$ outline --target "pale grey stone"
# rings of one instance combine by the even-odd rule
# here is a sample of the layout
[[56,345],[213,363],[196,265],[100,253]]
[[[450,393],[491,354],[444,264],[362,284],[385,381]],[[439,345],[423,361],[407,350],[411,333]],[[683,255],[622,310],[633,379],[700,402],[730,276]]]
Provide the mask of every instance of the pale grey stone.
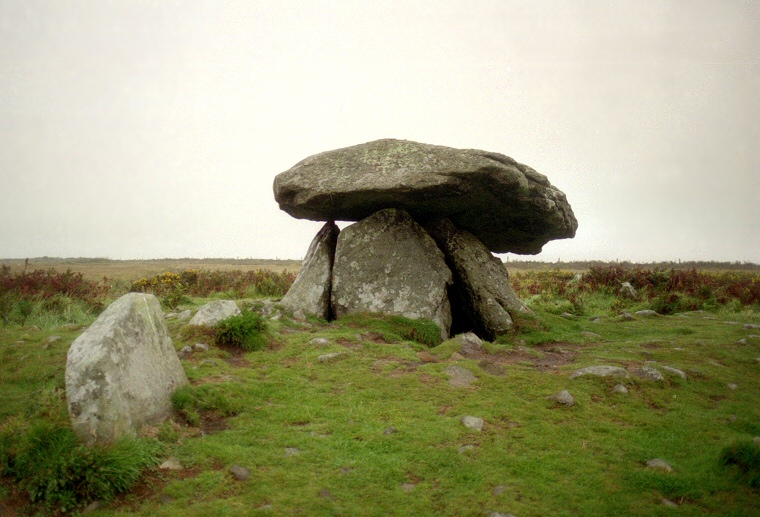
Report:
[[478,379],[470,371],[465,368],[458,366],[449,366],[442,371],[450,376],[449,384],[456,387],[469,387],[471,383]]
[[194,345],[194,349],[197,351],[206,351],[210,350],[210,346],[204,343],[197,343]]
[[285,449],[285,456],[288,457],[292,456],[299,455],[301,452],[300,448],[294,447],[289,447]]
[[738,385],[734,383],[730,383],[726,385],[728,389],[732,390],[736,390],[738,387]]
[[630,391],[625,386],[621,384],[617,384],[613,389],[614,394],[615,393],[622,394],[626,394]]
[[50,335],[46,340],[45,339],[46,343],[53,343],[57,342],[61,340],[61,336],[55,335]]
[[565,312],[563,312],[560,316],[566,319],[575,319],[575,316],[572,314]]
[[664,380],[664,376],[656,369],[650,366],[644,366],[639,369],[635,371],[635,375],[645,380],[660,381]]
[[526,313],[531,312],[518,297],[511,286],[507,269],[500,259],[492,255],[488,248],[470,233],[459,229],[448,219],[440,219],[426,224],[425,228],[443,252],[454,277],[454,283],[449,291],[455,323],[461,329],[474,329],[475,333],[486,339],[492,339],[513,329],[513,316],[518,313]]
[[392,427],[389,427],[385,429],[382,434],[385,435],[389,435],[394,434],[398,432],[396,428]]
[[484,423],[483,419],[477,417],[471,416],[464,416],[461,420],[462,424],[466,427],[473,430],[480,431],[482,430]]
[[646,465],[648,468],[664,470],[668,472],[672,472],[673,470],[672,466],[665,460],[658,458],[647,460]]
[[459,454],[463,454],[476,449],[476,446],[471,444],[467,444],[460,447],[459,446],[458,452]]
[[676,508],[678,507],[678,504],[668,499],[664,498],[663,498],[661,502],[665,506]]
[[564,390],[554,395],[549,396],[547,398],[565,406],[572,407],[575,403],[574,399],[568,390]]
[[330,353],[318,356],[318,361],[321,363],[331,363],[343,358],[346,354],[342,352],[333,352],[335,353]]
[[174,457],[170,457],[162,463],[159,467],[159,469],[168,470],[181,470],[184,468],[178,458]]
[[193,353],[193,349],[194,348],[189,345],[185,345],[177,354],[180,359],[185,359],[189,357]]
[[639,310],[641,311],[636,311],[634,314],[638,316],[645,317],[653,317],[660,316],[660,314],[653,310]]
[[669,366],[662,366],[661,368],[667,372],[676,375],[681,378],[686,380],[688,377],[686,373],[679,369]]
[[329,346],[330,342],[328,339],[321,337],[314,337],[316,338],[312,338],[309,342],[311,345],[318,346],[322,347]]
[[746,338],[742,338],[738,340],[737,339],[736,344],[744,345],[748,344],[748,342]]
[[191,317],[192,313],[191,309],[187,309],[178,313],[176,317],[181,320],[182,319],[186,319]]
[[588,338],[597,339],[603,339],[603,338],[600,334],[588,331],[583,331],[582,330],[581,335]]
[[623,282],[619,291],[620,295],[625,298],[636,299],[637,297],[637,292],[630,282]]
[[452,339],[462,346],[460,350],[462,356],[466,357],[479,355],[484,351],[481,339],[475,334],[471,332],[466,332],[468,333],[458,334]]
[[231,300],[216,300],[207,303],[201,307],[188,323],[189,325],[200,326],[213,326],[226,319],[233,316],[237,316],[242,314],[236,303]]
[[451,310],[448,297],[448,289],[452,281],[452,275],[445,262],[443,254],[426,231],[403,210],[386,209],[345,228],[338,237],[333,273],[332,298],[332,308],[336,318],[355,312],[365,312],[404,316],[413,319],[431,320],[440,326],[442,339],[448,339],[451,322]]
[[86,331],[75,340],[68,351],[65,375],[67,403],[74,430],[84,443],[110,443],[124,436],[136,434],[143,426],[160,423],[173,413],[171,398],[174,391],[188,382],[171,340],[158,300],[151,294],[130,293],[123,296],[109,306]]
[[239,481],[245,481],[249,478],[251,474],[251,470],[236,464],[231,466],[229,470],[235,479]]
[[415,488],[416,486],[415,484],[411,483],[403,483],[401,487],[404,492],[409,492]]
[[629,377],[628,371],[620,367],[605,365],[597,365],[595,366],[590,366],[576,370],[570,375],[571,379],[586,375],[599,376],[599,377],[616,376]]
[[546,177],[504,155],[478,150],[464,150],[400,140],[386,139],[322,153],[306,158],[287,171],[276,176],[273,187],[276,200],[282,210],[299,219],[357,221],[388,207],[403,208],[420,219],[449,218],[457,227],[473,234],[492,251],[537,254],[548,240],[573,237],[578,225],[564,194],[549,183]]
[[760,329],[760,324],[744,324],[743,328],[748,330],[752,329]]
[[315,236],[310,245],[303,261],[302,266],[293,284],[281,302],[283,306],[292,311],[295,319],[305,320],[307,313],[323,319],[328,319],[330,315],[330,302],[332,283],[332,272],[337,240],[340,230],[333,221],[328,221]]

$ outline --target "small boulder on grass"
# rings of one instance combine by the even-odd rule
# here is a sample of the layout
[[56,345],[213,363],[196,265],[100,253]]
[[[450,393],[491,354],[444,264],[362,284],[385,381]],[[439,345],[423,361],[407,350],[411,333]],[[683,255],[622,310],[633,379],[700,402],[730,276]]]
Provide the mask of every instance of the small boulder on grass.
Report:
[[188,324],[198,326],[213,326],[224,320],[233,316],[239,316],[241,312],[236,303],[231,300],[216,300],[207,303],[200,308]]

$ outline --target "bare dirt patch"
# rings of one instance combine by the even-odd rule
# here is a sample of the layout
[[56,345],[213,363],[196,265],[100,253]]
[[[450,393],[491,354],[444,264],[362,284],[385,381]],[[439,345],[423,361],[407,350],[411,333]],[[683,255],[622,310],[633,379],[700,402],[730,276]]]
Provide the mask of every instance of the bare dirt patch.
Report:
[[[529,349],[524,347],[517,347],[508,351],[501,351],[495,354],[481,353],[479,357],[486,368],[493,370],[495,375],[499,375],[498,365],[522,363],[529,363],[540,371],[547,371],[574,362],[578,354],[579,345],[564,343],[540,344]],[[488,374],[490,372],[484,369]]]

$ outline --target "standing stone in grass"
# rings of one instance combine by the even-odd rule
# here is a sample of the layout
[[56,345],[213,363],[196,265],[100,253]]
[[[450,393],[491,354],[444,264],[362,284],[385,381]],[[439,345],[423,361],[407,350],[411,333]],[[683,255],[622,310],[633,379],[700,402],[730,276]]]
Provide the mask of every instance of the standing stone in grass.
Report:
[[200,308],[188,324],[198,326],[214,326],[219,322],[233,316],[237,316],[242,314],[236,303],[231,300],[216,300],[207,303]]
[[635,289],[630,282],[623,282],[619,291],[620,294],[623,298],[636,299],[637,293]]
[[454,283],[451,290],[452,304],[455,311],[454,320],[462,330],[474,329],[476,333],[487,339],[492,339],[509,331],[513,326],[513,314],[531,312],[518,297],[511,286],[508,272],[501,260],[491,254],[488,248],[468,231],[460,230],[448,219],[440,219],[426,225],[427,230],[443,252],[454,276]]
[[452,275],[445,262],[443,255],[427,232],[404,211],[396,209],[385,209],[345,228],[338,236],[332,282],[332,307],[336,318],[352,313],[363,312],[398,315],[414,319],[431,320],[440,326],[442,339],[448,339],[451,322],[451,310],[448,298],[448,289],[452,281]]
[[293,284],[281,302],[283,306],[294,312],[301,310],[305,313],[324,319],[329,319],[330,313],[330,300],[332,281],[332,270],[336,244],[340,230],[334,222],[328,221],[317,234],[310,245],[300,270]]
[[171,398],[174,391],[188,382],[171,340],[159,302],[152,294],[130,293],[123,296],[109,306],[88,329],[75,340],[68,351],[65,375],[67,403],[74,430],[86,444],[110,443],[127,435],[135,435],[143,426],[159,424],[173,413]]

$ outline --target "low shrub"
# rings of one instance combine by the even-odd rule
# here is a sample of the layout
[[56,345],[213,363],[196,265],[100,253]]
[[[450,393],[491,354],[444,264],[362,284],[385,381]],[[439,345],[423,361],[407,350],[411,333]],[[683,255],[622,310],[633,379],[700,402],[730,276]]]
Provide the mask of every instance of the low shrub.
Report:
[[216,332],[215,341],[217,345],[230,345],[240,347],[249,352],[262,349],[268,344],[268,337],[266,336],[267,322],[259,314],[249,311],[247,311],[240,315],[228,318],[220,322],[215,326]]

